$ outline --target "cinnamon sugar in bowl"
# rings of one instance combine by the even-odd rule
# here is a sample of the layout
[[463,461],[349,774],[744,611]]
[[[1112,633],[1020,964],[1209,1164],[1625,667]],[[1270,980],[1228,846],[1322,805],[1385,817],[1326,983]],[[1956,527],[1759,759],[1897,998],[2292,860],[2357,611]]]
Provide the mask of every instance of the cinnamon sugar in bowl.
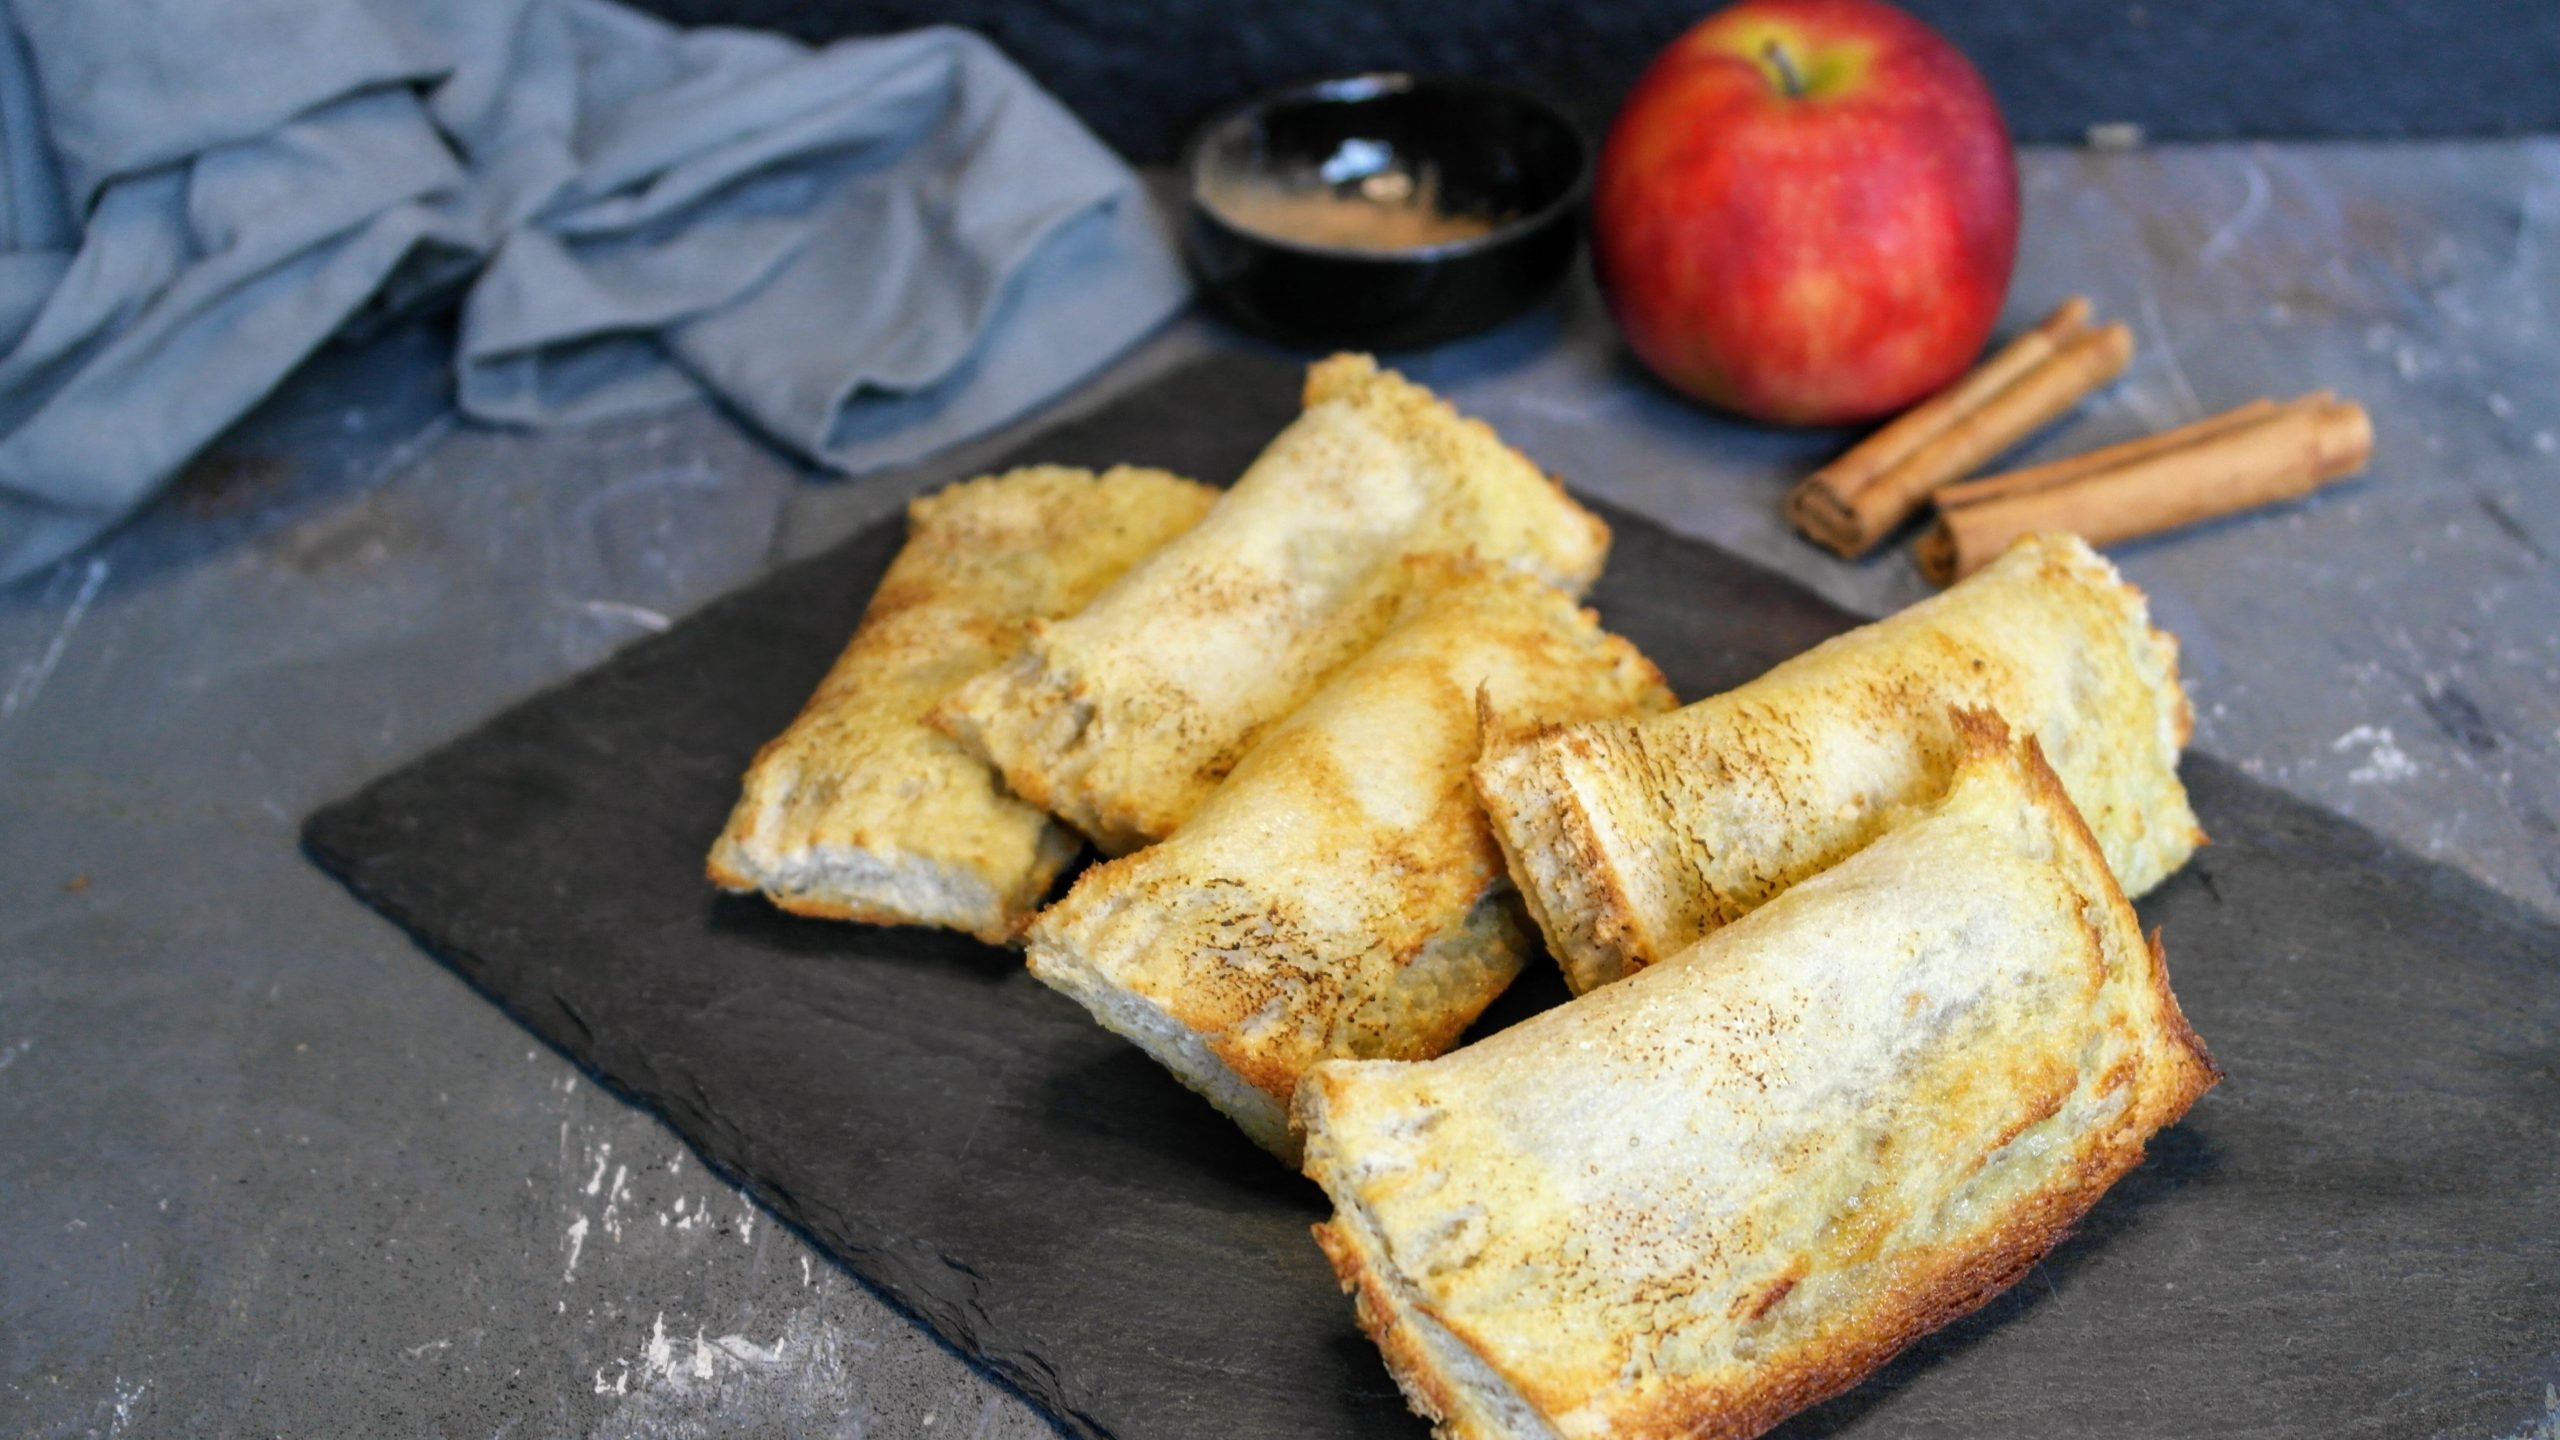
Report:
[[1256,334],[1307,347],[1412,348],[1454,338],[1512,318],[1551,290],[1574,256],[1589,147],[1561,113],[1522,92],[1479,82],[1380,72],[1320,81],[1263,96],[1219,115],[1193,137],[1183,158],[1190,191],[1189,254],[1211,300],[1230,318]]

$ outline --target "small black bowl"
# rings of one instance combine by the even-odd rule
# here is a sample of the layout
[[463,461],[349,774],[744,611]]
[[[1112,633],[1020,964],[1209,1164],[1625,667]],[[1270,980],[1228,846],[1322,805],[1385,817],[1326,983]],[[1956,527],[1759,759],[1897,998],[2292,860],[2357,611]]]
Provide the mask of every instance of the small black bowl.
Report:
[[[1190,193],[1189,251],[1206,291],[1223,312],[1249,330],[1293,345],[1395,349],[1433,344],[1486,328],[1526,310],[1550,290],[1570,264],[1579,240],[1578,212],[1587,186],[1589,148],[1575,126],[1552,107],[1521,92],[1482,82],[1374,72],[1324,80],[1270,93],[1223,112],[1193,136],[1182,159]],[[1285,206],[1329,197],[1336,204],[1322,220],[1338,222],[1340,207],[1372,204],[1385,211],[1378,223],[1404,234],[1368,233],[1348,244]],[[1482,233],[1432,234],[1467,227]],[[1466,216],[1456,227],[1433,221]]]

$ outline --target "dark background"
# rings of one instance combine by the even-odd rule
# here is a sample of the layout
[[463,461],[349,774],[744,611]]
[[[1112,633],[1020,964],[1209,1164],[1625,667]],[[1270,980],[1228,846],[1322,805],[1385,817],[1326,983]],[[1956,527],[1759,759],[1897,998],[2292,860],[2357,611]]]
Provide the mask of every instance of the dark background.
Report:
[[[2017,0],[1904,0],[1970,55],[1989,80],[2021,142],[2079,141],[2093,123],[2135,122],[2155,141],[2484,135],[2560,129],[2560,0],[2417,0],[2356,4],[2301,0],[2146,0],[2095,5]],[[1459,72],[1524,85],[1566,105],[1597,132],[1655,50],[1716,6],[1708,0],[1330,0],[1240,4],[1186,0],[639,0],[643,7],[684,23],[752,25],[815,41],[947,22],[986,33],[1127,155],[1141,162],[1169,159],[1190,126],[1227,102],[1281,82],[1363,67]]]

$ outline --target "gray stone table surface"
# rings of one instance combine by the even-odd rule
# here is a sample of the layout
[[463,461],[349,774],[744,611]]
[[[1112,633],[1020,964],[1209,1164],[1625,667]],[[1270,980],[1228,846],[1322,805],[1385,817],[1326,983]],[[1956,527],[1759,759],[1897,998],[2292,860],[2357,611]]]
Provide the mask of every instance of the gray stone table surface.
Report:
[[[0,1436],[1039,1436],[1047,1426],[705,1170],[662,1125],[595,1088],[302,860],[294,838],[303,813],[788,558],[815,551],[1022,438],[998,435],[896,484],[815,478],[705,408],[569,434],[488,432],[451,417],[442,340],[418,327],[325,355],[195,467],[169,498],[99,549],[0,595],[0,1383]],[[2028,224],[2012,322],[2077,289],[2134,325],[2142,348],[2129,374],[2031,451],[2054,455],[2189,419],[2256,395],[2332,387],[2369,405],[2380,437],[2370,477],[2293,507],[2118,551],[2184,645],[2201,746],[2546,910],[2560,910],[2560,222],[2560,139],[2463,144],[2028,152]],[[1579,486],[1781,569],[1855,609],[1880,613],[1926,593],[1903,552],[1846,565],[1802,545],[1775,517],[1778,493],[1843,437],[1766,432],[1700,414],[1644,380],[1615,344],[1587,278],[1494,335],[1402,363]],[[1187,319],[1066,403],[1087,408],[1233,338]]]

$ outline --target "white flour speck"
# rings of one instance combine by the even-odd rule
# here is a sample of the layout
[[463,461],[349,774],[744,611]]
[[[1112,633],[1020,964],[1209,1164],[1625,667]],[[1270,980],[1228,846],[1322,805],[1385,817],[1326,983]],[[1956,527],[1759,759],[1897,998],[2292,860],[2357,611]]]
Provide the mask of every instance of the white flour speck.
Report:
[[[698,1325],[689,1350],[667,1335],[663,1310],[655,1316],[637,1365],[620,1357],[593,1372],[591,1383],[595,1394],[625,1395],[654,1393],[687,1394],[701,1382],[719,1380],[724,1368],[733,1373],[787,1374],[787,1356],[802,1356],[795,1363],[808,1372],[793,1379],[838,1390],[844,1378],[834,1338],[822,1331],[795,1344],[788,1329],[769,1345],[759,1345],[739,1332],[709,1338],[706,1327]],[[791,1323],[806,1329],[807,1316]]]
[[2419,767],[2396,743],[2396,738],[2389,727],[2358,725],[2333,741],[2331,747],[2334,752],[2344,753],[2359,745],[2369,746],[2365,763],[2350,771],[2347,777],[2351,784],[2391,783],[2417,775]]
[[611,1238],[618,1242],[623,1232],[623,1226],[619,1206],[625,1195],[625,1185],[628,1171],[626,1166],[617,1166],[613,1181],[606,1195],[606,1203],[601,1222],[602,1227]]
[[140,1382],[130,1391],[125,1390],[120,1376],[113,1381],[113,1418],[108,1434],[111,1436],[122,1433],[131,1422],[133,1407],[148,1389],[148,1382]]
[[644,1351],[644,1366],[650,1374],[661,1377],[672,1376],[674,1368],[673,1348],[666,1336],[663,1321],[663,1312],[659,1312],[654,1321],[651,1334]]
[[584,1188],[584,1193],[591,1197],[596,1196],[602,1188],[612,1149],[610,1142],[604,1142],[600,1147],[595,1163],[595,1169],[589,1181]]
[[581,1213],[568,1229],[567,1240],[568,1256],[563,1278],[564,1284],[572,1280],[582,1249],[584,1240],[589,1232],[589,1220]]

